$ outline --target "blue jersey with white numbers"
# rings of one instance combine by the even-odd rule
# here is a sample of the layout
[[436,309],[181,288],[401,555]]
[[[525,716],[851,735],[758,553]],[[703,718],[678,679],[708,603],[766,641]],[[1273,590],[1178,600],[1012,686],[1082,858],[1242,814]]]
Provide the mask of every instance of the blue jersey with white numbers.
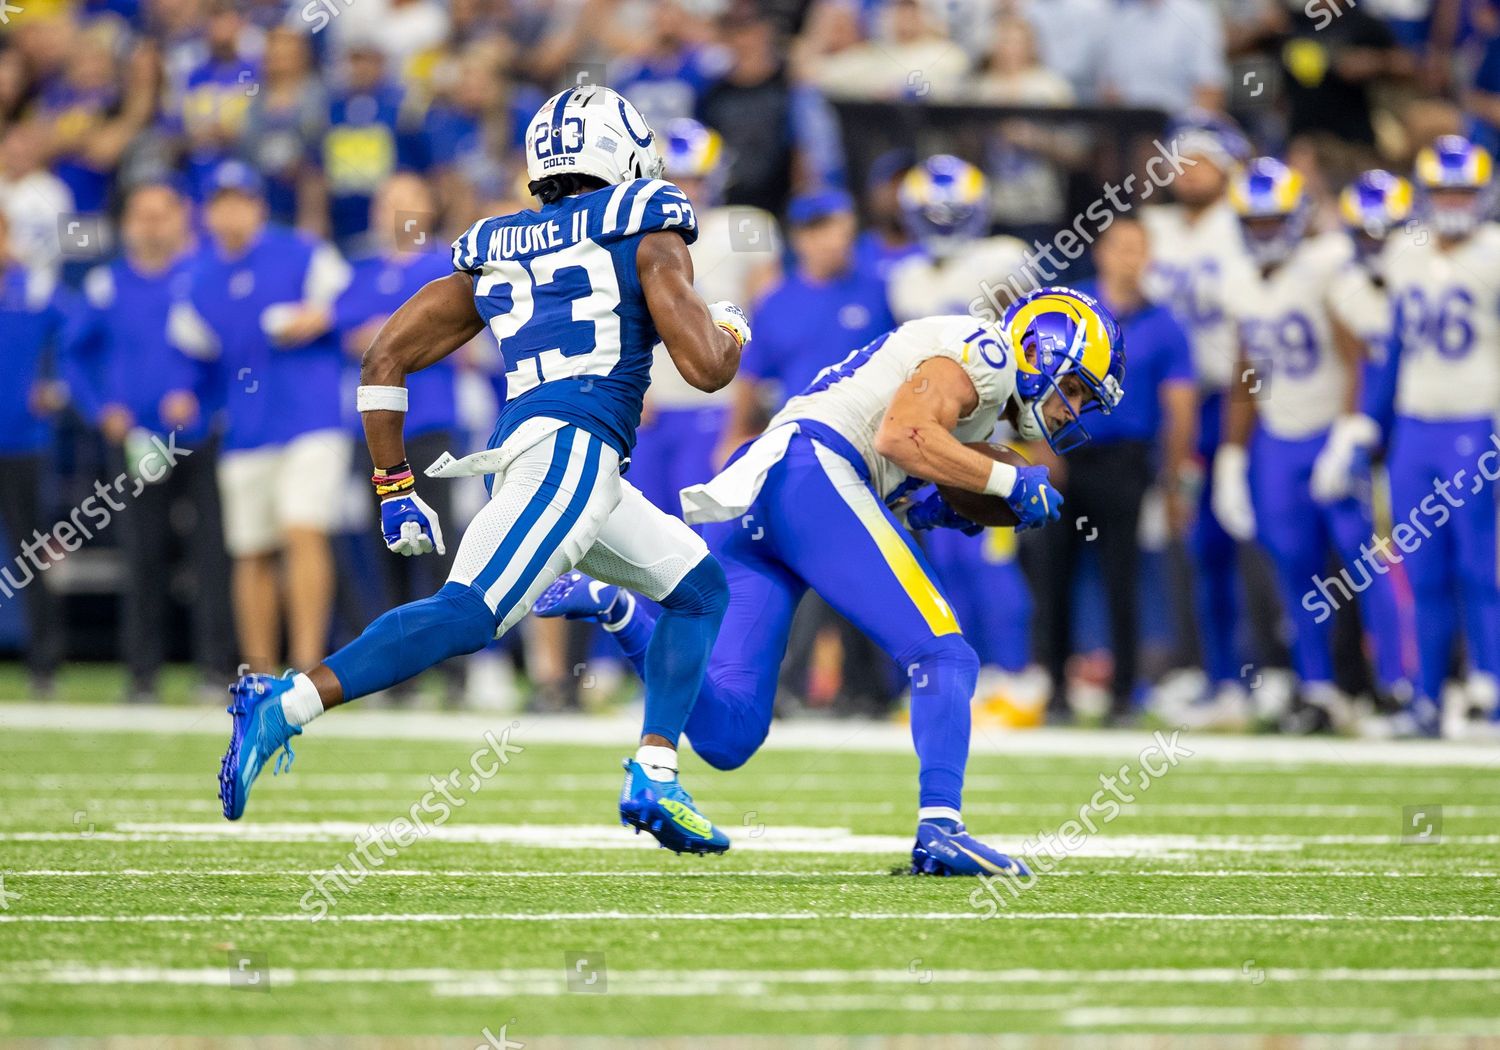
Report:
[[497,448],[524,420],[542,415],[572,423],[612,445],[623,459],[631,453],[649,377],[653,347],[658,339],[637,274],[635,253],[644,234],[673,229],[691,244],[697,237],[696,217],[684,193],[666,181],[641,179],[558,200],[540,209],[479,221],[453,243],[454,268],[474,275],[476,306],[498,342],[507,366],[508,397],[490,444]]

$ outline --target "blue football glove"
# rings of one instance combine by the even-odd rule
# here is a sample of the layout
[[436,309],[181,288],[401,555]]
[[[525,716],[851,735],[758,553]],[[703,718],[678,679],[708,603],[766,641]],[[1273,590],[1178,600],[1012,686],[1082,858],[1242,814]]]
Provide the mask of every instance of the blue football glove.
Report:
[[383,537],[387,547],[394,552],[408,557],[436,551],[441,556],[446,550],[438,516],[413,490],[407,492],[384,500],[380,506]]
[[979,535],[984,527],[965,518],[956,512],[938,492],[934,492],[922,500],[915,503],[908,510],[906,520],[908,527],[915,532],[935,528],[946,528],[957,529],[967,536]]
[[1015,527],[1017,532],[1039,527],[1059,518],[1064,497],[1050,484],[1048,469],[1044,466],[1034,465],[1017,468],[1017,481],[1006,502],[1015,512],[1020,520]]

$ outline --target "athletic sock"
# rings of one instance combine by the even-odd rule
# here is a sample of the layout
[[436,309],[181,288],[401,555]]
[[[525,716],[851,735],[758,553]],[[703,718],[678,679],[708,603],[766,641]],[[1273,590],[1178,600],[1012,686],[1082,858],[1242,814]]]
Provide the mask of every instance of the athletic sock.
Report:
[[918,814],[918,823],[933,823],[950,833],[955,832],[964,825],[960,812],[952,807],[940,806],[920,806]]
[[636,608],[637,603],[633,594],[624,588],[616,588],[616,593],[609,606],[600,614],[598,622],[609,632],[619,631],[628,624]]
[[294,726],[302,726],[324,713],[323,703],[315,685],[305,673],[299,673],[294,676],[292,687],[281,698],[282,712],[288,724]]
[[604,629],[620,647],[623,653],[643,680],[646,676],[646,656],[657,620],[644,604],[635,600],[634,596],[630,595],[629,610],[621,620],[613,624],[605,625]]
[[648,778],[656,782],[667,782],[676,778],[678,771],[678,759],[676,749],[658,745],[640,745],[634,759],[641,767]]

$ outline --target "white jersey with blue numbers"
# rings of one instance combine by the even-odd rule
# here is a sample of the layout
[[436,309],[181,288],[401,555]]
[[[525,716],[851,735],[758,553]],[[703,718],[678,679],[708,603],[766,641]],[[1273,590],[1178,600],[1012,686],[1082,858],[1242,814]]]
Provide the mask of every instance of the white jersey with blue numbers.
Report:
[[1392,236],[1382,257],[1393,314],[1393,338],[1399,341],[1400,358],[1395,410],[1401,415],[1432,421],[1491,418],[1500,406],[1500,226],[1486,222],[1465,240],[1447,251],[1440,250],[1435,237]]
[[973,412],[959,420],[953,434],[964,443],[989,439],[1000,413],[1015,391],[1015,361],[1008,339],[994,328],[985,326],[970,316],[942,316],[908,321],[820,373],[806,390],[789,401],[767,425],[768,433],[782,424],[804,419],[822,423],[846,438],[865,461],[873,489],[884,500],[907,480],[907,473],[875,450],[876,433],[902,383],[910,381],[923,361],[943,356],[958,362],[975,386],[979,401]]
[[1329,310],[1330,293],[1336,278],[1353,254],[1353,245],[1344,233],[1328,233],[1300,243],[1287,260],[1267,276],[1255,274],[1241,284],[1229,307],[1238,327],[1241,345],[1254,375],[1250,377],[1259,425],[1275,437],[1296,440],[1324,432],[1345,409],[1349,376],[1334,343]]
[[480,220],[453,243],[454,269],[473,274],[477,309],[499,344],[507,369],[507,399],[489,446],[496,447],[525,420],[540,416],[573,423],[610,444],[624,459],[633,447],[657,336],[636,271],[636,251],[643,235],[660,230],[677,231],[690,245],[697,236],[696,217],[685,195],[668,181],[640,179],[557,200],[538,210]]
[[1168,307],[1189,336],[1195,370],[1204,386],[1214,390],[1224,390],[1232,379],[1237,350],[1236,328],[1227,309],[1242,281],[1255,272],[1245,249],[1238,218],[1228,203],[1222,200],[1192,222],[1180,204],[1145,208],[1141,217],[1150,239],[1151,264],[1146,285],[1149,298]]
[[[1329,302],[1332,315],[1362,343],[1366,356],[1377,365],[1385,360],[1391,329],[1391,306],[1386,286],[1377,282],[1371,266],[1351,258],[1335,278],[1330,291]],[[1381,266],[1377,258],[1375,268]]]

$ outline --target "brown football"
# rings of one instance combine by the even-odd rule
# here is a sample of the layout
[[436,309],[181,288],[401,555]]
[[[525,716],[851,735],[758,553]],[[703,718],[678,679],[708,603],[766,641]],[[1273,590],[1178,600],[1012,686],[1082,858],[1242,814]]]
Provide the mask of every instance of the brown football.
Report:
[[[1014,510],[999,496],[971,492],[947,486],[938,486],[940,493],[952,508],[962,516],[978,524],[988,526],[1014,526],[1018,520]],[[1017,467],[1027,466],[1031,463],[1021,453],[1006,445],[984,442],[970,442],[966,446],[986,455],[995,460]]]

